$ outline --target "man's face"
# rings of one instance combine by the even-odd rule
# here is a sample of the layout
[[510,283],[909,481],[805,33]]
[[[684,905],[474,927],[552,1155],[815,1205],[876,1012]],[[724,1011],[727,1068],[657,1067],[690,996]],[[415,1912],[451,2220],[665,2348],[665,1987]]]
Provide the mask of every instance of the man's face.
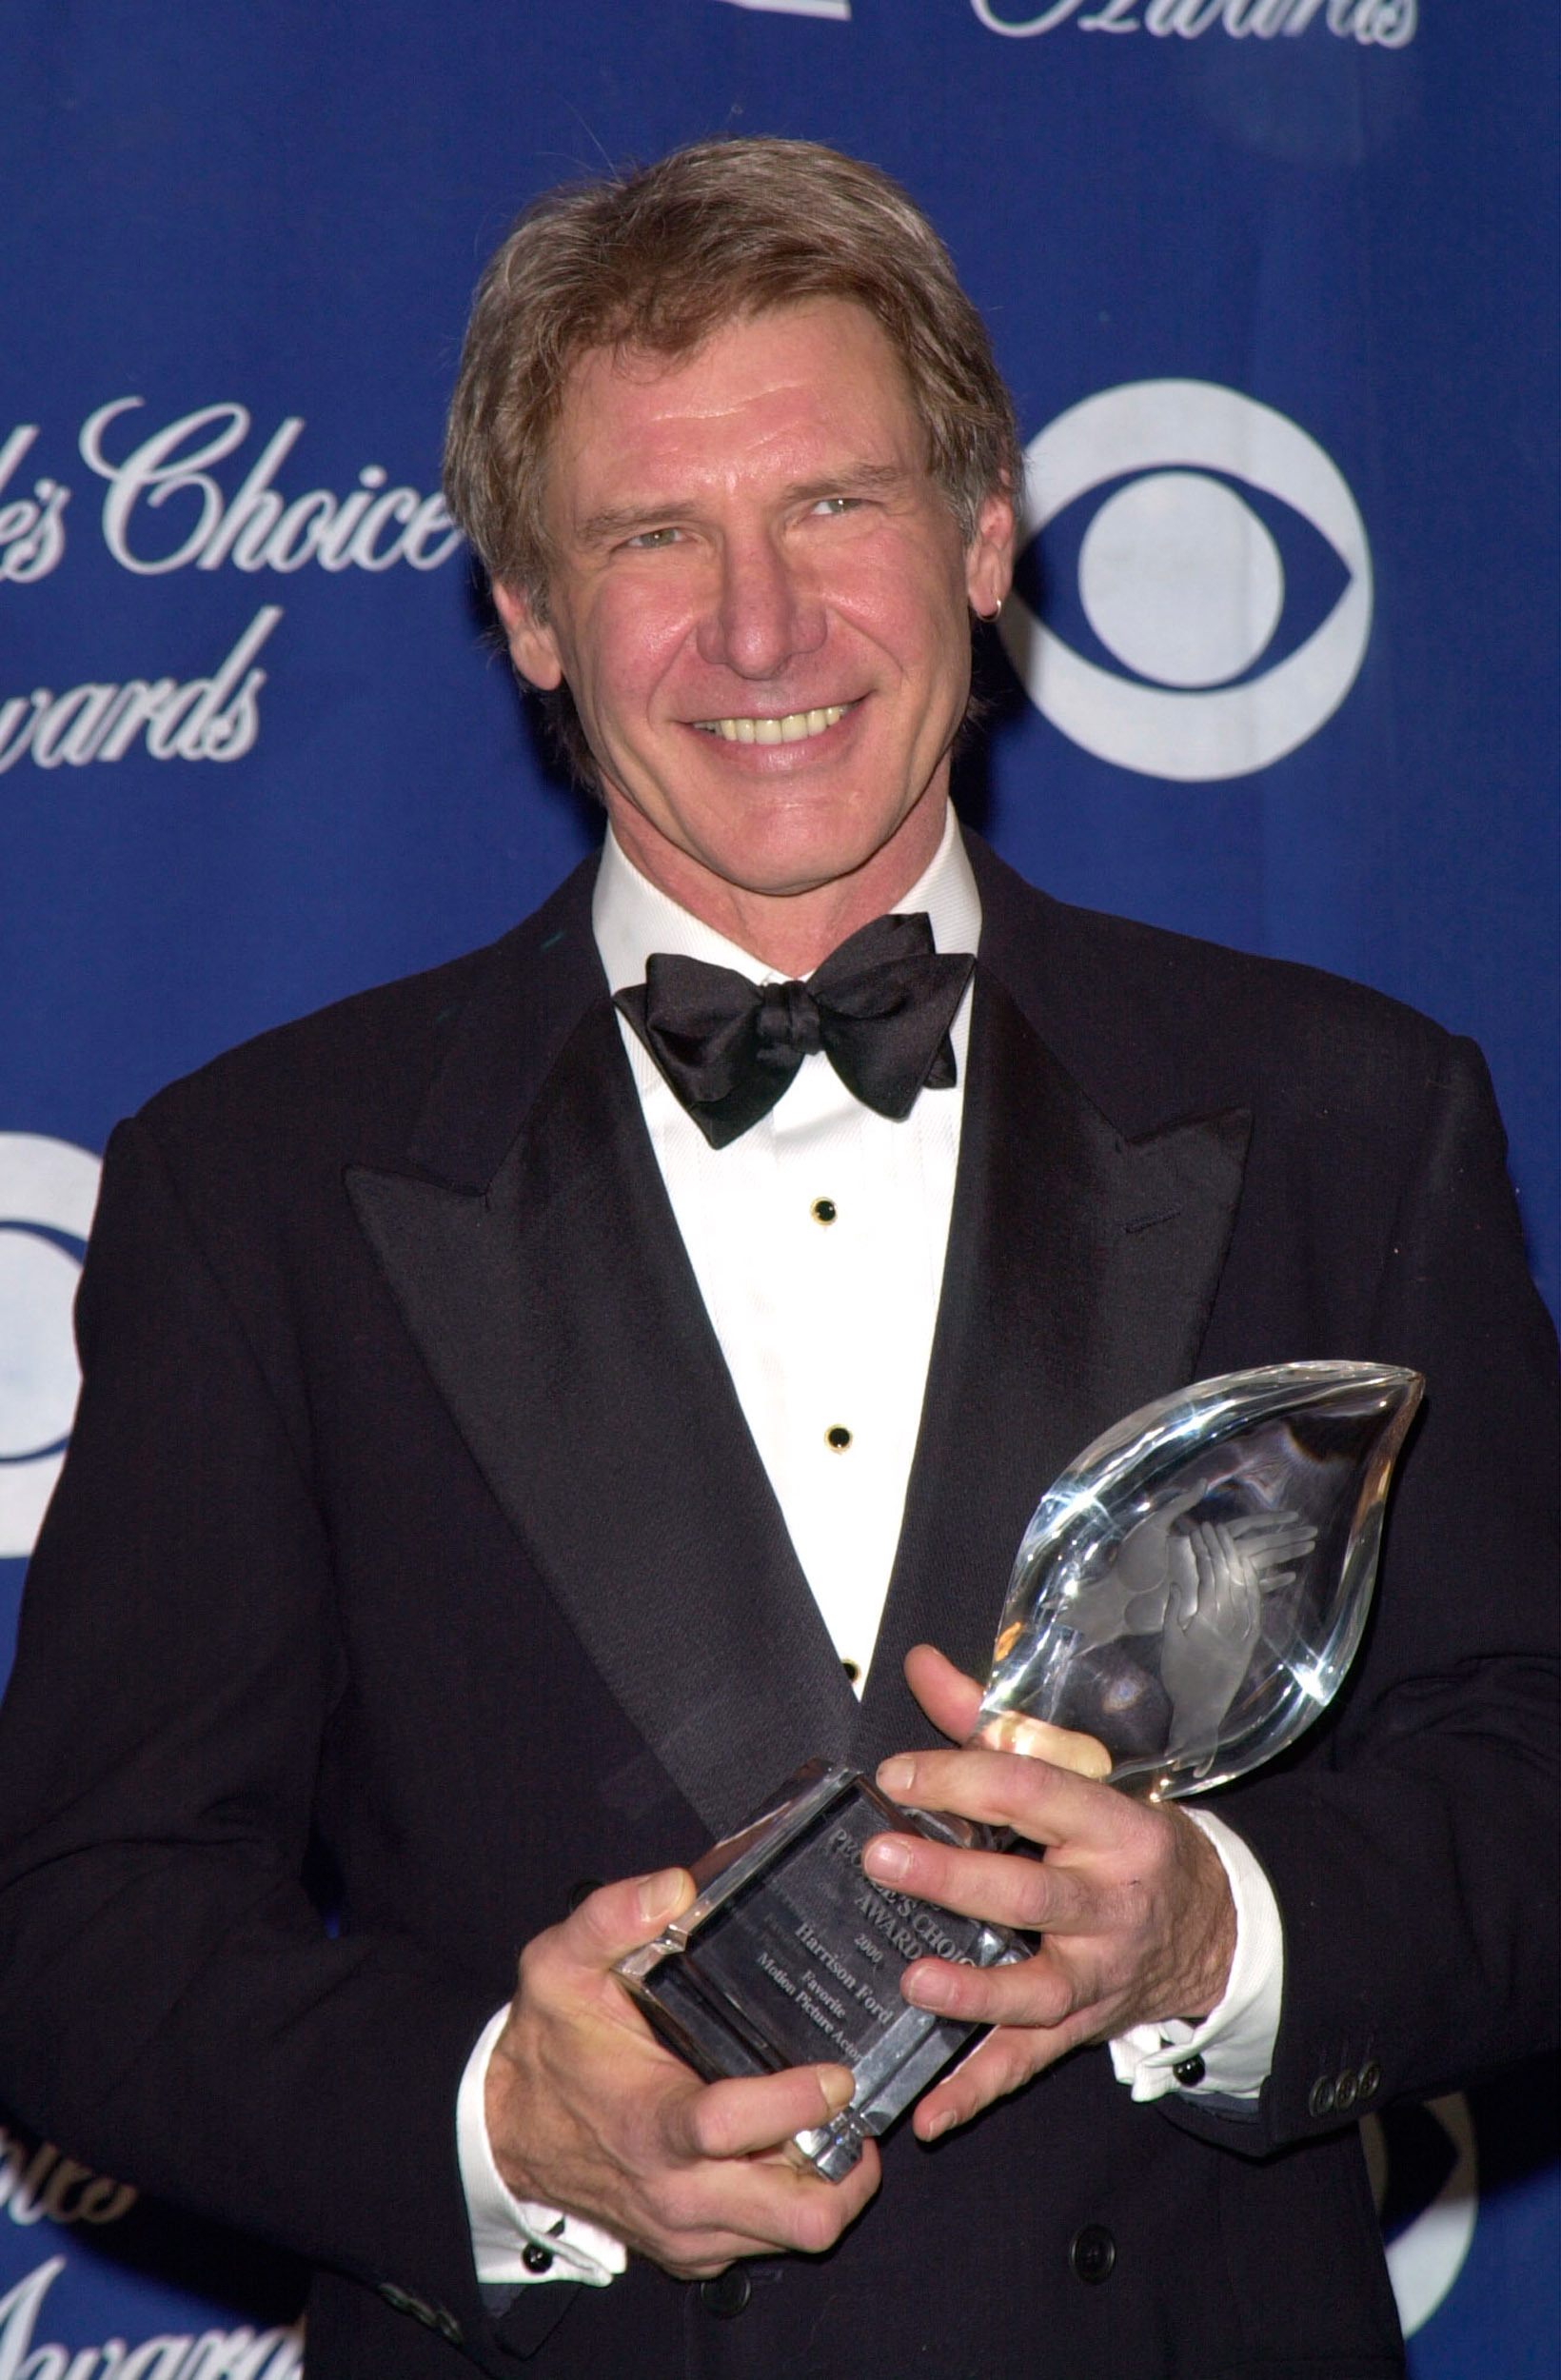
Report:
[[761,895],[806,893],[903,852],[913,880],[940,832],[949,754],[969,689],[968,605],[990,614],[1007,591],[1013,516],[1002,500],[988,500],[970,548],[925,466],[925,439],[889,342],[862,308],[833,299],[764,313],[726,327],[685,360],[592,350],[571,375],[550,455],[546,520],[557,556],[546,625],[538,625],[513,589],[495,590],[519,668],[543,688],[568,681],[620,838],[651,875],[686,896],[691,874]]

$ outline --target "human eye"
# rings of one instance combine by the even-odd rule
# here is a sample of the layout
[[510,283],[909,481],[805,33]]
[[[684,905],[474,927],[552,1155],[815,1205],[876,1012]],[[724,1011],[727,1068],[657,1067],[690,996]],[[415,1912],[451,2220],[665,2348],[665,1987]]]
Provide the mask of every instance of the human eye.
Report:
[[831,494],[817,499],[811,509],[816,517],[835,518],[843,516],[860,508],[863,501],[860,497],[845,494]]
[[623,549],[632,551],[656,550],[671,545],[678,540],[680,532],[672,526],[661,526],[641,530],[622,541]]

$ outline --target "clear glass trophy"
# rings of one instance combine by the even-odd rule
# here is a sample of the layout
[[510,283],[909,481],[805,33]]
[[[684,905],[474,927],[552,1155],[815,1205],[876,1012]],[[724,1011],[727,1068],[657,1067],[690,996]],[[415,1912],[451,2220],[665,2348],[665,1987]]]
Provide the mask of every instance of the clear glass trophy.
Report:
[[[1364,1362],[1292,1362],[1210,1378],[1132,1414],[1084,1450],[1042,1497],[1017,1556],[973,1742],[1023,1753],[1034,1719],[1095,1739],[1110,1758],[1109,1783],[1143,1797],[1176,1799],[1233,1780],[1287,1748],[1333,1699],[1361,1639],[1373,1594],[1389,1478],[1423,1391],[1418,1373]],[[893,1892],[864,1875],[860,1850],[875,1834],[912,1829],[964,1846],[992,1839],[962,1820],[903,1810],[857,1772],[814,1762],[785,1784],[761,1817],[691,1865],[699,1897],[673,1925],[617,1970],[657,2033],[708,2079],[830,2061],[854,2071],[855,2098],[830,2124],[797,2135],[795,2155],[829,2179],[841,2177],[976,2030],[909,2006],[898,1989],[906,1967],[925,1954],[983,1967],[1029,1955],[1027,1938]]]

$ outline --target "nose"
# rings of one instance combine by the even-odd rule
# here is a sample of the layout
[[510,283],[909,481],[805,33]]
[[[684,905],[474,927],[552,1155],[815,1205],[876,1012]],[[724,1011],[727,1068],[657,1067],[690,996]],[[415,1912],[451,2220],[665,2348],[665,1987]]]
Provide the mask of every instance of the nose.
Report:
[[792,661],[820,649],[828,629],[824,605],[771,535],[761,534],[726,543],[709,605],[696,634],[701,660],[752,681],[780,678]]

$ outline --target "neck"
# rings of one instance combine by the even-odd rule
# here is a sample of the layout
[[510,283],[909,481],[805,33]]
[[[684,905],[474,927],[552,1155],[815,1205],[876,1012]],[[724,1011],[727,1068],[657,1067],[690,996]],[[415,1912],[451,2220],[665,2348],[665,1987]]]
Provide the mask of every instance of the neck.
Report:
[[923,798],[887,843],[854,870],[814,885],[775,893],[727,880],[659,833],[636,808],[608,801],[614,834],[624,855],[645,878],[694,916],[784,978],[806,977],[860,926],[891,910],[910,891],[936,857],[945,825],[946,798]]

